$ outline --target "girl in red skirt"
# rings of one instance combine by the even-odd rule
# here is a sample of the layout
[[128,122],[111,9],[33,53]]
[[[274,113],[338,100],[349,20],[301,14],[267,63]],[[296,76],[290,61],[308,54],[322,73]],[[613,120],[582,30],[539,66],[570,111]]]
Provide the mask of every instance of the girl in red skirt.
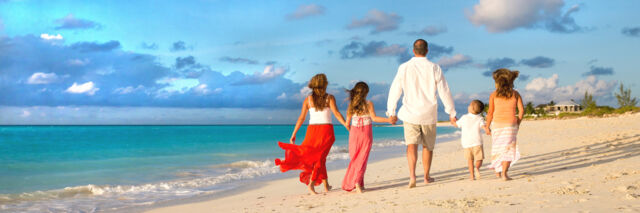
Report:
[[[283,172],[294,169],[301,170],[300,177],[300,181],[306,184],[311,194],[317,194],[314,187],[322,182],[327,193],[331,188],[327,180],[326,162],[326,158],[335,140],[333,127],[331,119],[331,113],[335,116],[339,122],[349,129],[342,115],[337,109],[334,96],[325,92],[329,82],[324,74],[316,74],[310,81],[308,87],[312,90],[312,94],[303,101],[301,113],[293,131],[289,144],[280,142],[278,144],[281,148],[285,150],[285,160],[275,159],[276,165],[280,166],[280,170]],[[299,145],[295,145],[296,134],[299,129],[305,120],[307,112],[309,112],[310,118],[309,123],[304,141]]]

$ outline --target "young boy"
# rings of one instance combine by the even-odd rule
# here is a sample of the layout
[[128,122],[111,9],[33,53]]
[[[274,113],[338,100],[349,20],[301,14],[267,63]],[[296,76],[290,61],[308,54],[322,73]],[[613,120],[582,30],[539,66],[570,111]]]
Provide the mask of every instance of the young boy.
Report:
[[[468,162],[468,166],[471,180],[475,180],[475,177],[480,178],[479,168],[482,164],[484,156],[482,143],[483,144],[481,129],[483,129],[487,132],[491,131],[486,128],[484,119],[482,115],[484,108],[484,104],[478,100],[473,100],[468,107],[468,113],[463,116],[455,123],[455,127],[460,128],[462,133],[461,140],[462,147],[464,148],[464,154]],[[473,167],[475,162],[475,168]]]

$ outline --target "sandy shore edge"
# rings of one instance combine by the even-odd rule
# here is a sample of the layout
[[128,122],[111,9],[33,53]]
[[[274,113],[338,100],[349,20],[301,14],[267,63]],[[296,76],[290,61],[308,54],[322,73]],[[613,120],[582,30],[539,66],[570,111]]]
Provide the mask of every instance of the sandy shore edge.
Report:
[[[340,190],[341,179],[345,173],[344,169],[329,171],[329,180],[334,189],[329,192],[313,196],[306,194],[306,188],[294,178],[270,181],[254,189],[211,200],[152,209],[148,212],[262,212],[298,212],[302,211],[321,212],[372,212],[430,210],[499,211],[582,211],[640,211],[640,160],[640,113],[607,118],[581,118],[565,120],[524,121],[520,129],[518,145],[523,157],[512,169],[511,174],[514,180],[507,182],[496,179],[487,167],[488,161],[483,163],[482,180],[469,181],[467,168],[459,143],[439,143],[436,147],[431,174],[436,178],[436,183],[426,184],[419,183],[417,188],[407,189],[407,166],[405,157],[396,157],[369,164],[365,180],[367,192],[363,194],[348,193]],[[485,136],[485,156],[490,156],[490,138]],[[418,175],[423,175],[419,162]]]

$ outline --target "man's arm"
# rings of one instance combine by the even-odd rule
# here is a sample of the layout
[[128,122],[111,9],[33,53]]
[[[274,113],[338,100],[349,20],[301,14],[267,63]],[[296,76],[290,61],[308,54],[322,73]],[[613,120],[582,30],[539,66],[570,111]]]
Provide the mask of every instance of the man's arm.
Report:
[[397,103],[401,96],[403,91],[403,78],[404,74],[403,73],[402,66],[400,66],[392,83],[390,87],[388,98],[386,115],[389,117],[395,117],[396,115],[396,111]]
[[456,112],[454,102],[447,82],[445,78],[439,65],[436,65],[436,78],[436,82],[438,91],[437,91],[440,98],[444,106],[445,112],[450,115],[450,120],[453,122],[457,121],[456,120]]

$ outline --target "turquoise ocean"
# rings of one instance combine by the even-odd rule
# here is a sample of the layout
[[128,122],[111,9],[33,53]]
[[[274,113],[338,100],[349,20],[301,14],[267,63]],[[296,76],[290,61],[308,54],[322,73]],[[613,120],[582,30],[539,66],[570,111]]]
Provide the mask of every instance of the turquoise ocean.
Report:
[[[209,196],[232,190],[245,183],[297,176],[298,172],[280,173],[272,160],[283,157],[284,153],[277,145],[277,141],[288,141],[293,125],[212,125],[208,126],[0,126],[0,211],[14,212],[78,212],[115,211],[138,206],[149,206],[168,201]],[[385,157],[403,155],[403,131],[401,127],[374,126],[374,142],[371,157],[374,161]],[[336,141],[328,158],[328,169],[344,167],[348,161],[348,132],[341,126],[335,126]],[[450,127],[438,127],[438,142],[447,141],[459,136],[459,131]],[[303,140],[306,126],[302,126],[297,136],[299,144]]]

